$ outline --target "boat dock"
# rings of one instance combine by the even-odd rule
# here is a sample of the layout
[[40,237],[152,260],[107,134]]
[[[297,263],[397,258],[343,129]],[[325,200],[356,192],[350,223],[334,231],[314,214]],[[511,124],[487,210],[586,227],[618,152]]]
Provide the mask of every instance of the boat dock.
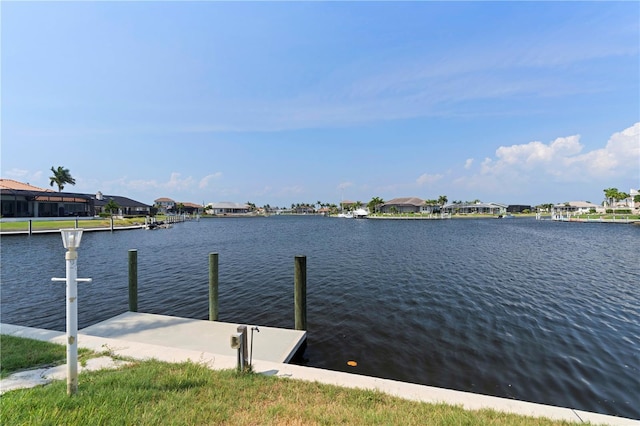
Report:
[[[216,354],[233,357],[237,356],[237,350],[230,347],[230,336],[237,332],[237,328],[240,324],[182,318],[170,316],[135,312],[127,312],[115,317],[80,330],[78,334],[126,341]],[[259,326],[253,337],[253,349],[249,341],[249,348],[252,352],[253,359],[281,363],[288,363],[303,346],[306,339],[306,331],[285,329]],[[255,325],[247,325],[249,335]]]

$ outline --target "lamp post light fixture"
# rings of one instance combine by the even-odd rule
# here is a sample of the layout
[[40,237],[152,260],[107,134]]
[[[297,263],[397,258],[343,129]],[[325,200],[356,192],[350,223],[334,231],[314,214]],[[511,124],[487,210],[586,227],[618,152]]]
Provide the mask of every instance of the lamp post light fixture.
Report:
[[78,382],[78,361],[77,330],[78,326],[77,313],[77,282],[92,282],[91,278],[77,279],[77,260],[78,256],[77,251],[80,245],[83,229],[75,228],[73,229],[61,229],[62,238],[64,247],[68,251],[65,253],[66,267],[66,278],[52,278],[52,281],[66,281],[66,315],[67,365],[67,394],[72,395],[77,392]]

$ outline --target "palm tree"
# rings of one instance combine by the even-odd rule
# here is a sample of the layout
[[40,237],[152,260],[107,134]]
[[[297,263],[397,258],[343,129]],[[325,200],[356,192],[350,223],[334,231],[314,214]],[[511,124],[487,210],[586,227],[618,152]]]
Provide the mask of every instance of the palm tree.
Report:
[[384,204],[384,200],[380,197],[375,196],[377,197],[373,197],[367,205],[370,211],[374,212],[375,213],[377,212],[378,208],[381,204]]
[[59,192],[64,189],[64,185],[68,183],[68,184],[75,185],[75,180],[70,174],[69,170],[61,166],[57,166],[59,167],[55,170],[54,167],[50,167],[53,174],[50,178],[50,186],[54,186],[55,183],[58,187]]
[[438,199],[438,204],[441,206],[445,206],[448,201],[448,199],[446,195],[440,195]]

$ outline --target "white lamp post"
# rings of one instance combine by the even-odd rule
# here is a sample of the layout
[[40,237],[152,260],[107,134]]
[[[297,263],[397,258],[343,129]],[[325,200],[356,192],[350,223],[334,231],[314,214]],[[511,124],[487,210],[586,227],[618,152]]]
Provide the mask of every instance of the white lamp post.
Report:
[[91,282],[91,278],[77,279],[77,261],[78,255],[76,250],[80,245],[83,229],[75,229],[61,229],[63,244],[67,251],[65,255],[66,265],[66,278],[52,278],[52,281],[66,281],[66,308],[67,352],[67,395],[74,395],[77,391],[78,383],[77,330],[78,326],[77,315],[77,282]]

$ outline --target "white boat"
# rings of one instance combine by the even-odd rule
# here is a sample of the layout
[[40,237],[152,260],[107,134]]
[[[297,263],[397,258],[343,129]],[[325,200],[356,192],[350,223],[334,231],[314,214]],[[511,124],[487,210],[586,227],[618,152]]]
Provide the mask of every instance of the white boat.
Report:
[[351,217],[358,218],[365,218],[369,215],[368,211],[361,208],[358,208],[360,209],[356,209],[353,213],[353,216]]
[[351,211],[346,213],[340,213],[336,216],[339,218],[352,218],[354,217]]

